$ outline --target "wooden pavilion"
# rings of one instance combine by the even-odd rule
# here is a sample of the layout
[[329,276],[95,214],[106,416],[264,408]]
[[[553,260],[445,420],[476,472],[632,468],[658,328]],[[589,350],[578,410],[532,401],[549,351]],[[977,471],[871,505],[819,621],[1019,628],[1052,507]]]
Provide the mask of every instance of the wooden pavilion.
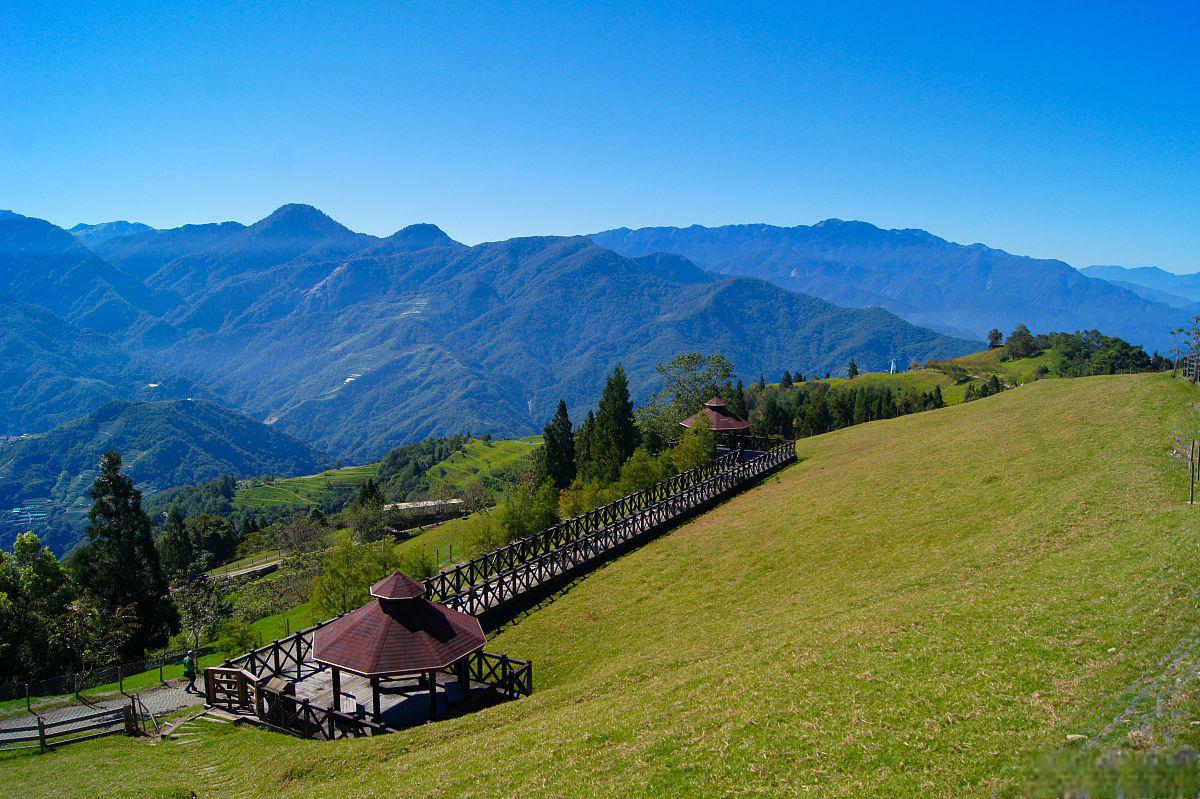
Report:
[[742,434],[750,428],[750,423],[740,418],[729,409],[727,402],[719,397],[714,396],[706,402],[700,411],[679,423],[686,428],[692,428],[700,419],[702,414],[707,417],[712,430],[719,434]]
[[344,671],[369,679],[372,695],[372,718],[377,723],[381,720],[380,693],[389,689],[382,683],[393,680],[417,678],[429,692],[429,719],[437,716],[437,672],[452,668],[465,695],[469,694],[468,657],[482,649],[487,640],[476,617],[424,599],[425,585],[399,572],[395,572],[374,584],[370,590],[371,602],[321,627],[314,633],[312,659],[331,669],[334,712],[340,712],[341,676]]

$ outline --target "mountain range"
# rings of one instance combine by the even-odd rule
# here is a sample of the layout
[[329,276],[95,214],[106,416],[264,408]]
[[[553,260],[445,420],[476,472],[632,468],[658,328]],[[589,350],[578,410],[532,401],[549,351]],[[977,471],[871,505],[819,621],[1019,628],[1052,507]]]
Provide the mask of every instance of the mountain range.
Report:
[[713,227],[661,227],[611,230],[591,235],[598,244],[631,257],[651,253],[673,253],[687,257],[702,268],[723,274],[752,276],[847,307],[880,306],[913,323],[958,336],[978,338],[994,327],[1008,333],[1020,322],[1039,332],[1098,329],[1150,348],[1167,349],[1170,345],[1169,330],[1177,326],[1185,315],[1172,305],[1082,272],[1061,261],[1020,256],[979,244],[954,244],[920,229],[884,230],[863,222],[830,219],[811,226],[780,227],[758,224]]
[[1093,265],[1080,270],[1083,274],[1121,286],[1147,299],[1187,310],[1193,314],[1200,313],[1200,273],[1184,274],[1175,274],[1156,267],[1145,267],[1129,268],[1112,265]]
[[[186,459],[247,475],[274,463],[282,474],[329,457],[365,462],[406,441],[462,432],[508,436],[538,431],[562,397],[577,417],[595,402],[607,373],[622,363],[637,401],[657,389],[656,364],[684,351],[722,352],[746,380],[783,371],[843,373],[852,358],[865,370],[971,352],[988,329],[1024,322],[1036,330],[1095,328],[1152,344],[1187,315],[1182,310],[1056,262],[1027,259],[979,245],[963,247],[919,230],[886,231],[860,222],[827,221],[814,226],[622,229],[586,236],[529,237],[466,246],[431,224],[413,224],[383,238],[353,231],[311,206],[290,203],[252,225],[224,221],[162,230],[127,222],[77,226],[71,231],[13,212],[0,212],[0,378],[15,389],[0,397],[0,436],[42,434],[0,447],[0,459],[61,464],[53,479],[9,468],[9,497],[75,489],[95,451],[70,446],[72,438],[95,443],[99,409],[167,408],[177,423],[154,425],[161,435],[154,457],[137,459],[166,476],[155,487],[195,476]],[[220,424],[266,447],[272,434],[305,442],[309,454],[264,461],[214,455]],[[221,405],[233,418],[207,425],[182,422],[200,411],[211,420]]]

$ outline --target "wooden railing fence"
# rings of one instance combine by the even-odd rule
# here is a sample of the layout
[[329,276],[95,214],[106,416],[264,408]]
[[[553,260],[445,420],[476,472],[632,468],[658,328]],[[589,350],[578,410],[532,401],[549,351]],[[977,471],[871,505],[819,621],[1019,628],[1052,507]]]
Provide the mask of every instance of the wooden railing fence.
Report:
[[311,703],[308,699],[299,699],[289,693],[262,686],[259,693],[258,717],[269,725],[304,738],[330,740],[386,734],[391,731],[388,727],[374,723],[366,718]]
[[427,596],[434,601],[441,601],[459,595],[470,587],[495,575],[507,572],[550,552],[637,513],[737,465],[742,453],[733,450],[706,463],[547,529],[484,554],[467,562],[443,571],[425,581]]
[[17,727],[6,727],[0,730],[0,751],[29,748],[37,748],[43,752],[53,747],[92,739],[103,736],[121,732],[136,734],[142,729],[139,719],[138,700],[136,696],[131,698],[130,703],[116,708],[109,708],[87,714],[48,721],[39,716],[34,724]]
[[[494,559],[484,556],[471,563],[483,564],[476,567],[466,564],[426,581],[427,590],[445,590],[449,586],[462,586],[457,592],[436,597],[442,604],[475,615],[493,609],[578,568],[635,539],[663,529],[703,506],[727,496],[781,466],[795,460],[795,442],[788,441],[744,462],[738,462],[739,452],[734,452],[710,462],[711,469],[701,468],[676,476],[686,478],[676,483],[667,481],[605,507],[627,507],[632,511],[624,517],[600,516],[606,523],[593,522],[573,529],[590,529],[587,533],[574,536],[563,535],[564,543],[546,550],[542,544],[534,549],[536,554],[503,570],[495,571],[496,564],[513,562],[509,553]],[[472,575],[480,575],[474,583],[467,582]],[[676,488],[672,492],[660,487]]]

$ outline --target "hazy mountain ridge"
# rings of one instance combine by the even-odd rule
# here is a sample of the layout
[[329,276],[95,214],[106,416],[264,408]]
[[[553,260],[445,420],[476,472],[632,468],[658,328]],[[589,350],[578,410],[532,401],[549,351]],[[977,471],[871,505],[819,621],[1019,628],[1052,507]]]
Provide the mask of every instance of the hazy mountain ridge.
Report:
[[[537,430],[561,395],[576,408],[593,401],[605,374],[620,360],[629,371],[636,396],[650,392],[656,363],[686,349],[726,352],[747,375],[777,369],[779,362],[815,371],[842,370],[851,357],[880,368],[890,360],[965,352],[979,346],[920,330],[887,313],[840,309],[755,280],[714,276],[675,256],[626,259],[581,237],[535,237],[467,247],[448,244],[377,256],[366,250],[345,259],[313,261],[310,254],[257,273],[244,273],[197,304],[238,307],[237,315],[210,333],[187,338],[171,348],[169,357],[199,374],[234,405],[259,409],[262,417],[351,459],[372,458],[394,445],[421,437],[467,431],[515,435]],[[736,289],[754,304],[713,314],[713,305]],[[739,317],[754,312],[765,327],[743,324]],[[864,335],[849,335],[859,325]]]
[[110,222],[91,224],[79,223],[67,230],[84,245],[93,248],[104,242],[116,238],[154,230],[150,226],[143,223],[119,220]]
[[1200,302],[1200,273],[1182,274],[1171,273],[1156,267],[1142,267],[1130,268],[1112,265],[1092,265],[1079,270],[1085,275],[1129,288],[1146,296],[1162,297],[1161,301],[1181,307],[1185,307]]
[[[50,497],[59,508],[82,503],[103,452],[111,448],[121,452],[127,473],[146,491],[202,482],[222,475],[299,474],[314,473],[329,464],[330,459],[303,442],[238,413],[206,401],[185,399],[156,402],[110,401],[86,415],[45,432],[0,446],[0,504],[7,506],[35,497]],[[62,537],[82,532],[79,524],[59,527],[54,548],[62,553],[76,542]],[[11,545],[11,533],[0,541],[0,548]]]
[[813,225],[786,228],[760,224],[715,227],[616,229],[592,235],[597,243],[633,257],[663,251],[688,257],[702,267],[725,274],[747,274],[848,307],[880,306],[924,327],[981,337],[992,326],[1008,332],[1018,321],[1038,330],[1100,329],[1152,347],[1167,347],[1170,329],[1182,320],[1178,309],[1141,297],[1129,290],[1085,276],[1062,261],[1019,256],[980,244],[957,245],[920,229],[885,230],[863,222],[829,220]]
[[0,384],[6,388],[0,395],[0,435],[14,435],[41,432],[77,417],[113,399],[170,399],[205,393],[167,369],[154,366],[132,355],[109,336],[74,325],[48,310],[0,294]]

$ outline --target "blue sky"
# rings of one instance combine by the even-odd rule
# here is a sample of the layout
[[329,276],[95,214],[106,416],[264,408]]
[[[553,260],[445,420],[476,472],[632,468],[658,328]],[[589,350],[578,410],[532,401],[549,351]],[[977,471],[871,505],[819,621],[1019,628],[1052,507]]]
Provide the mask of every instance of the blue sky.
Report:
[[287,201],[309,202],[359,231],[385,234],[414,221],[432,221],[466,243],[531,234],[588,232],[618,226],[765,221],[788,226],[833,217],[861,219],[886,227],[921,227],[951,239],[1086,264],[1158,265],[1176,271],[1200,270],[1200,11],[1194,2],[1101,10],[1101,4],[880,4],[481,4],[72,4],[0,2],[0,205],[64,225],[124,218],[163,227],[210,220],[254,221]]

